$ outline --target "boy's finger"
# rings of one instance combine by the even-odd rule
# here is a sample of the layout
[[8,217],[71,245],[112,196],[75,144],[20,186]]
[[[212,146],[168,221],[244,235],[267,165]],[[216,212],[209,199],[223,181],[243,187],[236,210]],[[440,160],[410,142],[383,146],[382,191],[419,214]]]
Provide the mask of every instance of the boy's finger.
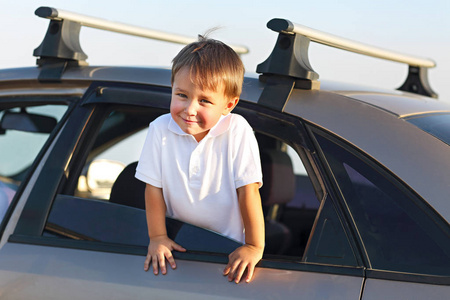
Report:
[[229,274],[228,275],[228,280],[231,281],[234,279],[236,274],[235,274],[240,263],[239,261],[236,261],[232,263]]
[[173,247],[174,250],[181,252],[185,252],[186,250],[186,249],[179,245],[175,243],[174,243],[172,247]]
[[158,275],[159,270],[158,265],[158,261],[156,256],[155,256],[153,257],[152,258],[153,273],[156,275]]
[[224,274],[225,276],[229,274],[231,270],[232,266],[232,263],[235,262],[234,257],[234,252],[232,252],[232,253],[228,255],[228,262],[223,272],[223,276]]
[[145,260],[144,263],[144,271],[148,271],[151,259],[151,255],[147,255]]
[[231,267],[228,263],[223,272],[224,277],[225,276],[228,275],[230,271]]
[[247,283],[248,283],[252,280],[254,272],[254,268],[256,268],[252,265],[248,265],[247,270],[246,284]]
[[159,255],[158,259],[160,270],[161,268],[161,272],[164,276],[166,274],[165,257],[164,255]]
[[235,283],[239,283],[242,277],[242,276],[244,273],[247,266],[246,264],[242,263],[239,266],[239,267],[236,272],[235,281]]
[[168,261],[172,269],[176,269],[176,264],[172,254],[171,253],[167,253],[169,254],[166,254],[167,261]]

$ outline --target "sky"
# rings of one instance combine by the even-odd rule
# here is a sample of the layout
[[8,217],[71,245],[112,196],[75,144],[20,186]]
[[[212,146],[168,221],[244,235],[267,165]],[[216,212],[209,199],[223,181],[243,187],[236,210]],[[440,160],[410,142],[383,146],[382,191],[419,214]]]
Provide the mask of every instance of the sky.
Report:
[[[195,37],[214,27],[221,27],[210,36],[228,43],[248,46],[250,52],[241,57],[248,72],[255,72],[256,66],[270,56],[278,34],[265,27],[271,18],[285,18],[295,23],[368,44],[431,59],[437,63],[437,67],[429,70],[428,76],[432,88],[442,101],[450,101],[450,51],[450,0],[334,0],[312,1],[296,0],[274,1],[260,0],[256,1],[236,0],[221,1],[141,0],[58,0],[37,1],[33,0],[0,0],[0,35],[1,45],[0,68],[8,68],[34,66],[36,59],[32,54],[34,49],[39,46],[47,30],[48,20],[35,16],[34,11],[41,6],[48,6],[118,22]],[[80,38],[82,48],[88,56],[87,63],[94,65],[170,66],[171,60],[183,46],[89,28],[82,28]],[[309,58],[312,66],[322,79],[356,83],[369,86],[388,88],[397,88],[405,81],[408,69],[406,65],[363,56],[311,43]]]

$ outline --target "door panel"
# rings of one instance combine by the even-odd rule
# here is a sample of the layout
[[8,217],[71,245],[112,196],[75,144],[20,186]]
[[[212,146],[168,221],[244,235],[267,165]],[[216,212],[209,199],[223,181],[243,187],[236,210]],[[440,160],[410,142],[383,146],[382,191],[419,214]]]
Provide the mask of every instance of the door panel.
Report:
[[139,256],[29,245],[25,244],[8,243],[1,249],[0,262],[0,287],[1,295],[7,298],[22,299],[115,299],[136,299],[140,298],[167,299],[237,299],[280,299],[359,299],[362,281],[360,277],[335,275],[319,273],[258,268],[253,283],[237,285],[229,282],[221,275],[224,265],[220,264],[177,260],[178,270],[169,270],[167,275],[154,276],[151,272],[143,272],[144,257]]
[[424,299],[431,300],[435,299],[437,300],[448,299],[450,296],[450,286],[426,284],[420,283],[406,282],[372,279],[368,279],[365,284],[363,296],[362,300],[383,299]]

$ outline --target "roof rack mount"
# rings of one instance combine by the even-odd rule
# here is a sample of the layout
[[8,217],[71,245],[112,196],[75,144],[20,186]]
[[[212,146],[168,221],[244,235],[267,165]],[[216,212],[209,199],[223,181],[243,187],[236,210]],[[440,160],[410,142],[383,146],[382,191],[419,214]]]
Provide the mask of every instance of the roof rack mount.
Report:
[[[38,65],[42,66],[51,71],[41,75],[42,79],[51,78],[58,80],[63,72],[66,66],[72,64],[77,65],[86,64],[87,56],[80,47],[79,34],[82,26],[147,38],[157,40],[180,44],[188,44],[197,40],[197,38],[164,32],[107,20],[75,13],[50,7],[39,7],[34,13],[40,17],[50,19],[50,23],[45,37],[40,46],[34,50],[34,56],[41,58],[37,60]],[[228,45],[232,48],[239,54],[244,54],[249,52],[248,48],[237,45]]]
[[[308,53],[308,48],[311,41],[348,51],[378,58],[406,64],[409,65],[409,69],[408,76],[404,83],[399,89],[400,90],[433,97],[437,98],[437,94],[432,90],[428,81],[427,70],[436,66],[436,64],[433,60],[405,54],[369,45],[337,36],[294,23],[285,19],[272,19],[267,23],[267,27],[272,30],[279,33],[276,44],[270,56],[262,63],[257,66],[257,72],[262,73],[260,79],[269,83],[269,86],[275,86],[280,90],[284,84],[286,97],[290,95],[289,86],[292,88],[311,89],[316,89],[320,87],[318,81],[319,76],[312,68],[309,62]],[[259,102],[267,106],[278,109],[283,109],[288,99],[284,99],[284,103],[275,104],[263,92]]]

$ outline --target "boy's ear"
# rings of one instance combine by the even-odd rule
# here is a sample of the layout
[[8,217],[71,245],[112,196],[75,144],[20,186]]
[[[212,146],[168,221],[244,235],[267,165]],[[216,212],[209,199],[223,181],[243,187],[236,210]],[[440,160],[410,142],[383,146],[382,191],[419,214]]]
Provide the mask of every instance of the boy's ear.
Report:
[[239,101],[239,97],[233,97],[235,98],[231,98],[228,102],[225,109],[224,110],[223,115],[226,115],[232,111],[238,103]]

